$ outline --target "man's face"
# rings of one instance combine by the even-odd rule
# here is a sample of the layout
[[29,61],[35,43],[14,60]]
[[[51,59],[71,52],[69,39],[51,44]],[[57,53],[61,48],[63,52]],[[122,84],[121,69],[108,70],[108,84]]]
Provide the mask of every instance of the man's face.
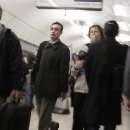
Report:
[[50,29],[50,38],[54,40],[58,40],[61,34],[62,34],[61,30],[61,26],[57,24],[55,24],[51,26]]

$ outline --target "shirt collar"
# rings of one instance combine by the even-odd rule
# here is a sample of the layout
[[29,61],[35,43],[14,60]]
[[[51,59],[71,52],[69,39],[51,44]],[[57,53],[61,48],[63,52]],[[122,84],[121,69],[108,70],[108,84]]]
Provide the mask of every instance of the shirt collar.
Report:
[[53,42],[53,44],[52,44],[48,42],[45,46],[44,48],[51,47],[54,49],[56,49],[59,45],[61,43],[60,39],[57,41]]
[[57,41],[51,42],[50,41],[52,40],[49,40],[49,43],[52,44],[57,43],[55,42],[59,41],[59,38]]

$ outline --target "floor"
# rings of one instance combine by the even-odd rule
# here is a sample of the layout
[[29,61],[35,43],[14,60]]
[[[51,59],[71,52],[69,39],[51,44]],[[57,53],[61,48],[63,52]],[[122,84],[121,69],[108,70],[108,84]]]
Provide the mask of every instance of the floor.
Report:
[[[73,109],[74,108],[70,107],[70,114],[54,114],[54,112],[52,116],[54,120],[54,121],[59,122],[60,125],[59,130],[71,130],[72,128],[72,119]],[[122,125],[117,126],[116,130],[130,130],[130,112],[129,112],[125,109],[123,105],[122,106]],[[38,118],[37,113],[35,108],[33,111],[32,109],[32,112],[30,126],[29,130],[38,130],[37,127],[38,122]],[[103,127],[101,126],[100,130],[103,130]]]

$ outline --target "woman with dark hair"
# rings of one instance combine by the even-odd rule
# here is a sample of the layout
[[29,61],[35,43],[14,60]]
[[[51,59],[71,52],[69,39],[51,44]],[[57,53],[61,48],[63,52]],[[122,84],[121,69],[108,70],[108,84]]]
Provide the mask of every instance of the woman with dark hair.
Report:
[[114,38],[118,35],[119,27],[117,23],[117,22],[112,20],[107,22],[104,27],[104,32],[105,30],[106,37],[101,40],[101,41],[94,43],[90,45],[86,60],[86,77],[89,89],[88,97],[87,98],[84,105],[83,116],[83,123],[86,127],[85,130],[97,130],[99,129],[99,125],[103,125],[104,126],[104,130],[115,130],[116,126],[116,125],[121,124],[121,91],[119,90],[115,90],[113,83],[113,76],[114,68],[118,65],[124,66],[125,58],[127,47],[118,43]]

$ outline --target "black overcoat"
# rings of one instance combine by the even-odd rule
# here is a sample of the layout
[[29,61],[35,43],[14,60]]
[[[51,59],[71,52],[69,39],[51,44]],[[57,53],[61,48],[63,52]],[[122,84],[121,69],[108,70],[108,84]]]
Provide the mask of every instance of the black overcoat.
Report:
[[[35,95],[39,97],[43,97],[49,99],[51,99],[59,97],[61,92],[67,92],[68,90],[68,85],[69,67],[70,55],[69,48],[59,40],[60,41],[58,41],[52,45],[47,41],[44,42],[40,44],[37,55],[36,60],[36,64],[38,65],[34,65],[34,70],[32,71],[37,71],[34,75],[36,74],[36,78],[34,87],[34,91]],[[38,69],[38,70],[35,69],[39,68]]]
[[2,31],[0,33],[0,96],[7,97],[9,96],[12,90],[17,90],[21,91],[23,86],[23,72],[22,55],[22,51],[20,43],[16,35],[11,30],[7,28],[3,25],[1,25],[2,29]]
[[[113,86],[111,84],[112,81],[111,76],[100,76],[96,70],[97,64],[97,58],[99,55],[99,50],[105,41],[109,39],[105,38],[103,40],[96,43],[94,43],[90,46],[86,59],[86,77],[89,89],[89,93],[84,105],[83,116],[86,122],[93,125],[103,125],[108,124],[106,125],[113,124],[120,124],[121,122],[121,92],[116,92],[113,90]],[[124,65],[127,47],[123,46],[113,39],[114,40],[113,51],[113,60],[111,61],[114,67],[117,64]]]

